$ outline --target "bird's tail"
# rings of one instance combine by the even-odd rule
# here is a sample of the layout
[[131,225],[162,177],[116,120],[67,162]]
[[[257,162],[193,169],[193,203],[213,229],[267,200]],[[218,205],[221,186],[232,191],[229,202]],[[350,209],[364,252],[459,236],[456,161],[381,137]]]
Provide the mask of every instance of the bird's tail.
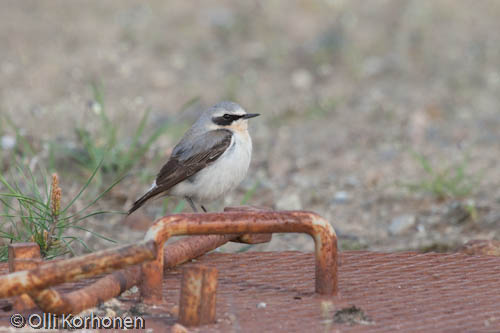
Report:
[[128,214],[129,215],[139,208],[148,200],[154,197],[162,192],[158,187],[154,187],[134,202],[131,208],[129,209]]

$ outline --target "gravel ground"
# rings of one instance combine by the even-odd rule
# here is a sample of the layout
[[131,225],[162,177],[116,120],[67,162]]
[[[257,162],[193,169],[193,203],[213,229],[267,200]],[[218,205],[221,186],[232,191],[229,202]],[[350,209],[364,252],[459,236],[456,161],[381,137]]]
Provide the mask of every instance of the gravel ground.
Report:
[[[46,158],[45,141],[75,142],[74,126],[84,124],[91,129],[99,124],[88,106],[92,96],[89,86],[94,79],[104,83],[106,108],[124,137],[139,123],[142,111],[153,108],[149,129],[166,120],[185,125],[195,120],[198,111],[223,99],[234,100],[250,111],[264,114],[252,123],[251,131],[254,142],[254,156],[248,177],[236,192],[210,207],[211,211],[238,204],[249,189],[259,184],[248,204],[284,209],[312,210],[326,217],[338,231],[343,249],[451,251],[469,239],[500,239],[500,170],[498,161],[500,150],[500,34],[500,2],[496,1],[356,1],[219,1],[187,2],[13,1],[0,3],[0,113],[7,114],[39,148],[40,160]],[[141,169],[157,170],[175,142],[173,136],[164,136],[152,149],[164,158],[150,158],[138,165],[118,189],[100,203],[104,209],[126,209],[152,179],[140,180],[135,177]],[[142,227],[123,222],[119,216],[88,221],[88,226],[123,243],[142,237]],[[312,243],[306,236],[276,235],[271,243],[252,247],[256,250],[312,250]],[[446,194],[420,189],[429,182],[434,185],[444,178],[458,188]],[[434,180],[429,176],[412,152],[423,155],[433,167]],[[81,183],[62,177],[63,191],[76,192]],[[151,204],[141,212],[153,219],[160,214],[159,202]],[[198,102],[180,115],[179,111],[184,104],[196,96]],[[455,168],[463,168],[463,177],[452,178]],[[3,138],[14,135],[8,128],[0,129]],[[96,249],[110,244],[95,240]],[[232,251],[239,247],[231,244],[222,250]],[[407,184],[413,184],[418,189],[409,191]]]

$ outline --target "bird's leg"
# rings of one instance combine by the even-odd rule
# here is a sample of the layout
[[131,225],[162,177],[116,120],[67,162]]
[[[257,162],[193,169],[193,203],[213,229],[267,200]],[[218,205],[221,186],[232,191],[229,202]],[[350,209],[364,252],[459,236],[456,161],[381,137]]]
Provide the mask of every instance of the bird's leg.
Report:
[[202,209],[205,213],[207,212],[206,208],[202,205],[200,205]]
[[191,198],[186,196],[185,198],[188,202],[195,213],[197,213],[198,212],[194,203],[192,199]]

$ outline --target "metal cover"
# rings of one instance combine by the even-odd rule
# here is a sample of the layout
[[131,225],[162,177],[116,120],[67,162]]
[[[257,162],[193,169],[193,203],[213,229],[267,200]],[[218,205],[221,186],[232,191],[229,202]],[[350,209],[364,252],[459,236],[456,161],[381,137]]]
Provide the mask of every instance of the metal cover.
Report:
[[[416,332],[453,332],[460,331],[489,332],[500,331],[500,258],[488,256],[470,256],[461,254],[405,253],[342,252],[341,257],[342,261],[339,271],[339,296],[334,298],[314,295],[314,255],[309,253],[289,252],[250,252],[235,254],[211,253],[194,262],[169,271],[164,278],[164,295],[167,309],[174,309],[179,303],[180,280],[183,267],[199,263],[219,269],[219,282],[217,296],[216,324],[191,329],[195,331],[281,332],[313,332],[339,329],[343,332],[386,332],[393,331]],[[173,316],[158,313],[145,316],[147,327],[158,329],[173,325],[177,319]],[[131,307],[138,299],[137,295],[119,298]],[[8,315],[3,313],[1,322],[5,326]],[[64,289],[69,290],[73,287],[69,283]]]

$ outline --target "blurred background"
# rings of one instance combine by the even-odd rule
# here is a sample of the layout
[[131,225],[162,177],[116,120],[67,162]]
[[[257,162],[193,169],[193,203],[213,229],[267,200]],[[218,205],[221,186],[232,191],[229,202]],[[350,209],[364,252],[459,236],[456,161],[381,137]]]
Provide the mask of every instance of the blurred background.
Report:
[[[132,202],[147,189],[178,139],[203,109],[223,100],[231,100],[263,115],[250,123],[255,153],[246,181],[225,199],[208,206],[213,211],[242,203],[279,209],[301,209],[314,211],[327,218],[338,232],[342,249],[452,251],[470,239],[500,239],[500,33],[500,2],[494,0],[477,2],[449,0],[311,1],[119,1],[8,1],[0,2],[0,168],[4,180],[0,185],[0,192],[19,193],[4,197],[0,222],[3,244],[32,238],[46,243],[50,234],[77,251],[113,246],[105,237],[124,244],[141,238],[152,220],[169,212],[190,211],[189,206],[175,199],[156,200],[127,220],[115,212],[127,210]],[[221,251],[274,250],[312,250],[313,243],[306,235],[276,235],[271,243],[255,246],[227,245]],[[30,209],[14,203],[21,195],[38,195],[47,212],[35,214],[34,227],[18,227]],[[57,172],[62,193],[61,206],[69,209],[56,213],[50,205],[50,173]],[[36,220],[37,215],[52,216],[49,224],[46,218]]]

